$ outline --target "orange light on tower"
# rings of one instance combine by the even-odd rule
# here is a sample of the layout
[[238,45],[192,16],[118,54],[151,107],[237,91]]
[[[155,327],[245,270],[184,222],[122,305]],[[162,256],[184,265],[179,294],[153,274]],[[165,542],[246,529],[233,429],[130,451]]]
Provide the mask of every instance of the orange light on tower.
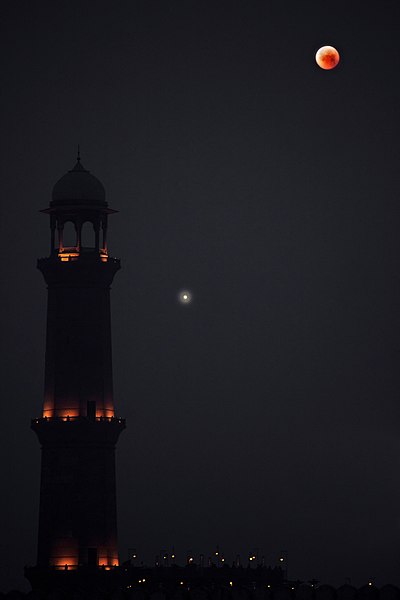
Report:
[[77,252],[73,252],[63,251],[58,253],[58,256],[62,262],[68,262],[72,260],[77,260],[79,256],[79,253]]

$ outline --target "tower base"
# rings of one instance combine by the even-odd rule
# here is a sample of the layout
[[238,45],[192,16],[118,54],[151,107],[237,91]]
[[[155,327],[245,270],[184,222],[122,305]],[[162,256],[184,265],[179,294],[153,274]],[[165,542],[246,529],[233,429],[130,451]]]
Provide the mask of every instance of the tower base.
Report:
[[25,567],[24,573],[32,587],[33,592],[40,598],[48,598],[50,593],[59,592],[66,598],[79,598],[81,593],[83,598],[89,598],[93,596],[99,597],[103,594],[109,594],[114,592],[121,587],[121,573],[122,569],[119,567],[99,567],[81,566],[74,569],[64,569],[56,567],[36,567]]

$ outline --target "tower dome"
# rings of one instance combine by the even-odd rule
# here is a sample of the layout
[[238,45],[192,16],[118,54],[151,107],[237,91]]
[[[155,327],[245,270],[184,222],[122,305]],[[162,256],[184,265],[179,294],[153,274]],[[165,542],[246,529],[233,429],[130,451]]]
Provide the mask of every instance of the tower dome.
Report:
[[52,200],[49,205],[52,207],[63,205],[75,205],[79,204],[103,206],[107,206],[105,198],[105,190],[101,182],[87,170],[82,166],[79,155],[77,161],[73,169],[70,170],[56,182],[52,192]]

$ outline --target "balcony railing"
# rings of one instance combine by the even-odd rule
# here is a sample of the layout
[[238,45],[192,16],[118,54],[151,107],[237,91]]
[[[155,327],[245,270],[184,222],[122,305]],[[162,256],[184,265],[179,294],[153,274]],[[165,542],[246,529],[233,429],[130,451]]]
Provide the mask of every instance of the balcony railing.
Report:
[[36,423],[36,424],[44,422],[66,422],[89,421],[104,422],[125,424],[125,419],[118,417],[111,417],[101,416],[97,417],[81,416],[71,416],[68,415],[64,416],[46,417],[48,416],[32,419],[32,424]]

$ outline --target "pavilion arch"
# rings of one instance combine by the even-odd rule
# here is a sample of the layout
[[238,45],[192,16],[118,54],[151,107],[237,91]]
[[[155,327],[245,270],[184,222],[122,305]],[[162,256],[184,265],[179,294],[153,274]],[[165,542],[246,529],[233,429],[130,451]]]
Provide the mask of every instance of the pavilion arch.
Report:
[[64,248],[76,247],[77,243],[77,233],[75,223],[69,220],[64,222],[62,230],[62,245],[60,242],[60,246]]
[[86,248],[94,249],[96,247],[95,234],[94,226],[93,222],[89,221],[85,221],[82,225],[81,230],[81,237],[80,235],[81,243],[81,247]]

